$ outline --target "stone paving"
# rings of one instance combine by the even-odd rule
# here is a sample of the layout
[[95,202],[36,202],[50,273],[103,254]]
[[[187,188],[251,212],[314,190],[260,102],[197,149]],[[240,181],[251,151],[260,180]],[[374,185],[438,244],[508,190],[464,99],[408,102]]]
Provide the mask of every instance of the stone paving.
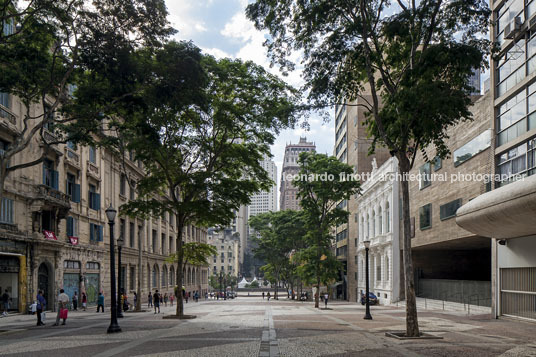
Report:
[[12,315],[0,319],[0,355],[15,356],[95,356],[99,357],[118,356],[280,356],[462,356],[536,356],[536,323],[506,319],[494,320],[487,314],[467,316],[456,312],[427,310],[419,312],[420,330],[444,338],[433,340],[398,340],[384,336],[386,331],[405,330],[405,313],[403,308],[376,306],[372,307],[373,320],[363,320],[364,308],[359,304],[330,302],[328,309],[315,309],[312,302],[293,302],[286,299],[266,301],[259,297],[239,297],[238,299],[223,301],[209,300],[186,304],[186,312],[198,316],[192,320],[161,319],[164,315],[174,314],[174,307],[163,307],[160,315],[150,311],[135,313],[127,312],[119,322],[123,332],[115,334],[106,334],[110,319],[109,310],[105,313],[95,313],[93,309],[83,312],[71,312],[66,326],[53,326],[56,313],[48,313],[47,326],[37,327],[35,315]]

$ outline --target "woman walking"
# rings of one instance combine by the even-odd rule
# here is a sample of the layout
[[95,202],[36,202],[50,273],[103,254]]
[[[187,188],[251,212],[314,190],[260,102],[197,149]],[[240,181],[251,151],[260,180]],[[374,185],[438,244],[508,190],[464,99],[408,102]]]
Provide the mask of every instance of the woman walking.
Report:
[[168,296],[167,291],[164,295],[164,304],[167,308]]
[[39,289],[37,297],[37,326],[42,326],[46,324],[42,322],[42,313],[45,311],[46,307],[46,300],[43,295],[43,291]]
[[86,292],[82,292],[82,303],[83,311],[86,311],[87,305],[87,297],[85,293]]

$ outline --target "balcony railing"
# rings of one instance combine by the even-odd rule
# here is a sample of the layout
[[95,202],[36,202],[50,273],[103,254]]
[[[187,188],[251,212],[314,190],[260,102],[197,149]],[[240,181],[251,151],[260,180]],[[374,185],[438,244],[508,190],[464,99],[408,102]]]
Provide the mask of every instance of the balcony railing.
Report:
[[66,161],[78,167],[80,167],[80,156],[76,152],[71,149],[67,147],[65,147],[65,157]]
[[37,197],[46,201],[51,202],[59,206],[66,207],[70,208],[70,197],[66,194],[46,185],[37,185]]
[[16,123],[16,116],[9,111],[8,109],[1,105],[0,106],[0,118],[3,118],[7,119],[10,123],[15,125]]

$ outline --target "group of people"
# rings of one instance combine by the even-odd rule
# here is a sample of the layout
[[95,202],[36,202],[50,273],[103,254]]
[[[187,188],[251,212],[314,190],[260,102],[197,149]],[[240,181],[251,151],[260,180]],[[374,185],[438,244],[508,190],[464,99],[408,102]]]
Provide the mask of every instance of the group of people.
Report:
[[[154,294],[150,293],[148,295],[148,307],[154,307],[155,309],[155,314],[156,312],[157,307],[159,312],[160,310],[160,305],[163,305],[167,307],[168,301],[170,302],[170,306],[173,306],[174,299],[174,295],[172,294],[164,293],[163,295],[156,290]],[[136,295],[134,299],[137,299]]]

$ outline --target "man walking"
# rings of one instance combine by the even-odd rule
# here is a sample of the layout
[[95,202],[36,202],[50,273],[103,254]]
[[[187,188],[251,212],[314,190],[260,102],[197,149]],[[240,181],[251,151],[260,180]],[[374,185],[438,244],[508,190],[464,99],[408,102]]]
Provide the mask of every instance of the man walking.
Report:
[[160,312],[160,296],[158,292],[158,290],[156,290],[153,296],[154,304],[154,314],[158,313],[157,312],[156,311],[158,307],[158,312],[159,314]]
[[148,307],[152,307],[153,306],[152,299],[152,295],[149,291],[148,298]]
[[3,295],[2,296],[2,303],[3,311],[2,315],[4,316],[8,316],[9,302],[9,294],[7,289],[5,289],[5,291]]
[[104,313],[104,297],[102,293],[103,292],[99,292],[98,301],[97,314],[102,307],[102,313]]
[[37,300],[37,326],[42,326],[46,324],[42,322],[42,313],[45,311],[46,307],[46,300],[43,295],[43,291],[39,290],[36,298]]
[[[265,292],[262,292],[262,297],[264,301],[265,298]],[[249,294],[249,293],[248,292],[248,294]]]
[[325,308],[327,309],[328,300],[329,296],[327,292],[324,294],[324,296]]

